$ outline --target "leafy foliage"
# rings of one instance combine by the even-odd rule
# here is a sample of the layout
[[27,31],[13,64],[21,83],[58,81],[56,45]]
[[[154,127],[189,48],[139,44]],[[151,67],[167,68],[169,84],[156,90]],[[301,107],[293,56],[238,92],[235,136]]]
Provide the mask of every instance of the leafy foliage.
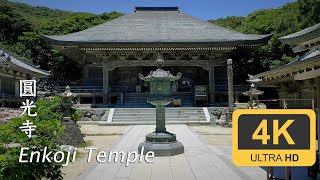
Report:
[[[50,151],[55,152],[59,150],[58,146],[54,144],[54,140],[61,134],[64,132],[64,127],[61,121],[62,117],[62,113],[61,98],[57,97],[51,100],[38,100],[35,104],[37,105],[32,110],[38,114],[36,117],[30,117],[26,115],[12,119],[6,124],[0,125],[0,179],[41,179],[42,176],[51,179],[62,179],[61,164],[54,162],[49,162],[39,163],[35,162],[27,163],[19,163],[20,147],[7,148],[9,143],[17,143],[24,147],[30,147],[30,150],[24,151],[30,158],[31,151],[43,151],[45,146]],[[37,126],[35,131],[32,133],[33,137],[29,139],[24,132],[19,129],[19,127],[28,120]],[[41,161],[42,156],[40,158]]]
[[76,109],[71,109],[71,113],[72,115],[71,116],[72,120],[77,121],[81,119],[84,115],[83,114],[80,110]]
[[319,23],[320,15],[320,1],[318,0],[298,0],[299,10],[300,8],[301,15],[299,19],[302,23],[302,27],[306,27],[311,26],[317,23]]
[[49,47],[40,36],[40,34],[52,35],[73,33],[74,32],[80,31],[116,18],[122,15],[122,14],[115,12],[105,13],[98,15],[88,13],[63,11],[50,9],[46,7],[35,7],[16,2],[12,2],[5,0],[0,0],[0,47],[20,58],[35,65],[40,65],[41,68],[47,70],[51,70],[51,77],[53,82],[61,81],[62,79],[66,81],[64,85],[71,83],[69,82],[80,80],[82,73],[82,68],[80,65],[64,56],[55,50]]
[[31,30],[31,25],[27,22],[25,20],[21,15],[13,13],[11,7],[6,5],[7,4],[0,4],[0,35],[3,40],[7,40],[10,42],[16,40],[17,40],[18,37],[23,34],[23,32]]
[[265,45],[257,49],[250,53],[245,51],[234,53],[231,55],[234,60],[236,74],[235,82],[238,84],[246,83],[247,74],[255,74],[284,65],[291,61],[296,56],[292,51],[290,46],[282,44],[277,38],[296,32],[320,22],[320,11],[319,9],[320,5],[319,0],[298,0],[298,2],[289,3],[280,8],[274,9],[258,10],[250,14],[246,17],[227,17],[209,21],[218,25],[244,33],[257,34],[273,34],[273,36],[266,46]]

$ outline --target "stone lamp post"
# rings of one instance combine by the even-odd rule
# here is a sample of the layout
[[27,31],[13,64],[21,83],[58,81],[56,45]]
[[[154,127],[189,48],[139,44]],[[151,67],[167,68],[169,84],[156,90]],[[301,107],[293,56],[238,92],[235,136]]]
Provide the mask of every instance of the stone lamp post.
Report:
[[138,149],[140,153],[143,146],[144,148],[144,154],[150,151],[154,152],[155,156],[171,156],[184,153],[184,147],[181,143],[176,140],[176,135],[167,131],[165,125],[165,106],[173,101],[172,94],[172,82],[173,82],[181,78],[181,72],[177,73],[177,76],[173,76],[169,71],[164,71],[162,68],[164,64],[164,60],[161,55],[156,59],[156,64],[158,68],[156,71],[151,71],[150,74],[145,77],[140,72],[138,76],[142,80],[150,83],[150,95],[148,99],[149,103],[156,106],[156,127],[155,131],[147,135],[146,136],[146,140],[140,144]]
[[258,83],[262,81],[261,79],[253,77],[254,76],[248,75],[249,76],[249,80],[247,80],[250,84],[251,82],[250,90],[243,93],[244,95],[249,96],[250,100],[249,103],[249,107],[252,109],[257,109],[259,105],[258,98],[258,96],[263,94],[264,92],[257,89],[255,83]]
[[59,96],[63,97],[63,104],[62,104],[64,108],[64,112],[63,119],[64,121],[68,121],[71,120],[71,113],[70,111],[73,104],[72,100],[75,96],[75,94],[71,92],[71,91],[69,86],[66,86],[65,91]]
[[73,99],[76,95],[72,93],[69,86],[66,86],[65,91],[59,95],[63,98],[63,102],[62,105],[64,108],[63,123],[65,127],[65,131],[60,137],[55,140],[55,144],[56,143],[60,145],[69,145],[78,147],[80,145],[84,143],[83,135],[82,134],[77,124],[72,120],[70,111],[73,104]]

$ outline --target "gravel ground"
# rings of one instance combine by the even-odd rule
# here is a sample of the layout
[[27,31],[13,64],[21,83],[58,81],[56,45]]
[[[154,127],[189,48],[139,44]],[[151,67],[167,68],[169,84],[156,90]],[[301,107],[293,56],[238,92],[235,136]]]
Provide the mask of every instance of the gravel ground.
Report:
[[9,120],[16,117],[21,116],[19,115],[23,112],[22,111],[21,109],[14,109],[4,108],[0,108],[0,124],[2,124],[8,122],[8,120]]
[[[87,125],[82,125],[80,128],[81,132],[85,135],[84,139],[86,143],[84,146],[87,147],[92,147],[99,148],[93,152],[91,157],[95,157],[99,151],[103,151],[107,150],[113,146],[120,138],[125,132],[128,127],[126,126],[107,126]],[[95,162],[97,162],[92,158],[89,164],[87,161],[88,150],[85,150],[84,147],[79,147],[77,151],[77,155],[75,163],[71,163],[62,169],[64,180],[73,180],[75,179]]]
[[192,129],[199,135],[201,139],[205,140],[209,145],[213,145],[230,146],[232,145],[232,128],[218,127],[220,126],[215,127],[205,126],[191,126]]

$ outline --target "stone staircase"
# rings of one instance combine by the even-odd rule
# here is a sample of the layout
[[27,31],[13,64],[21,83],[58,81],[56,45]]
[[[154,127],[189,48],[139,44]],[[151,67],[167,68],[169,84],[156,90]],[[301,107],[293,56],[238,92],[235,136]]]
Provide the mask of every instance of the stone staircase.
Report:
[[[125,93],[123,97],[123,101],[124,103],[122,107],[124,108],[153,108],[154,106],[148,103],[147,100],[149,93]],[[179,93],[173,95],[173,98],[177,99],[181,99],[182,105],[180,106],[185,107],[192,107],[193,105],[193,94],[191,93]],[[170,104],[166,107],[172,107],[172,104]],[[116,107],[120,107],[122,106],[113,106]]]
[[126,108],[151,108],[154,106],[147,102],[147,99],[149,95],[149,93],[125,93],[123,97],[124,101],[123,107]]
[[[107,122],[103,121],[99,122],[99,125],[123,125],[146,124],[155,124],[156,112],[155,108],[116,108],[113,113],[112,122]],[[206,118],[206,116],[203,108],[199,107],[184,107],[182,108],[166,108],[166,123],[169,124],[209,124]]]

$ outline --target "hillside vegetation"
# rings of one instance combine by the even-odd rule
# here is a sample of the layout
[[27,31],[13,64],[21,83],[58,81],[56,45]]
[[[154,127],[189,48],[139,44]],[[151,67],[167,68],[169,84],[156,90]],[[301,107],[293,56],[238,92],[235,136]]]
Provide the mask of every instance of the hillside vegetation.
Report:
[[280,8],[274,9],[270,9],[258,10],[250,14],[246,17],[238,17],[232,16],[209,21],[209,22],[234,30],[245,33],[260,34],[273,34],[273,36],[266,46],[265,45],[250,53],[246,52],[237,52],[233,57],[235,64],[235,74],[237,74],[236,80],[239,84],[244,83],[248,73],[255,74],[268,70],[271,68],[276,68],[289,62],[296,56],[288,45],[283,45],[277,38],[296,32],[316,24],[320,22],[320,0],[298,0],[297,2],[289,3]]
[[[74,62],[47,46],[44,41],[40,38],[40,34],[53,35],[62,34],[66,34],[86,29],[121,16],[122,14],[117,12],[105,13],[99,15],[79,12],[71,12],[46,8],[48,7],[35,7],[20,3],[0,0],[0,47],[31,63],[38,65],[47,70],[52,70],[53,78],[63,77],[67,80],[76,80],[80,77],[81,71],[81,67]],[[211,20],[209,22],[244,33],[263,34],[272,34],[274,35],[268,44],[257,49],[252,52],[242,51],[237,51],[231,56],[234,60],[236,77],[235,80],[237,84],[245,83],[246,73],[255,74],[287,63],[295,56],[289,46],[280,44],[277,38],[300,30],[320,22],[320,0],[299,0],[296,2],[290,3],[280,8],[274,9],[257,10],[246,17],[230,17]]]
[[0,0],[0,47],[22,59],[31,63],[38,65],[43,69],[52,71],[52,78],[56,80],[63,78],[68,81],[76,80],[81,74],[82,69],[78,64],[63,56],[52,48],[48,47],[39,34],[54,35],[67,34],[83,30],[121,16],[123,14],[116,12],[105,13],[98,15],[89,13],[77,12],[71,12],[46,8],[48,7],[35,7],[20,3],[3,0]]

